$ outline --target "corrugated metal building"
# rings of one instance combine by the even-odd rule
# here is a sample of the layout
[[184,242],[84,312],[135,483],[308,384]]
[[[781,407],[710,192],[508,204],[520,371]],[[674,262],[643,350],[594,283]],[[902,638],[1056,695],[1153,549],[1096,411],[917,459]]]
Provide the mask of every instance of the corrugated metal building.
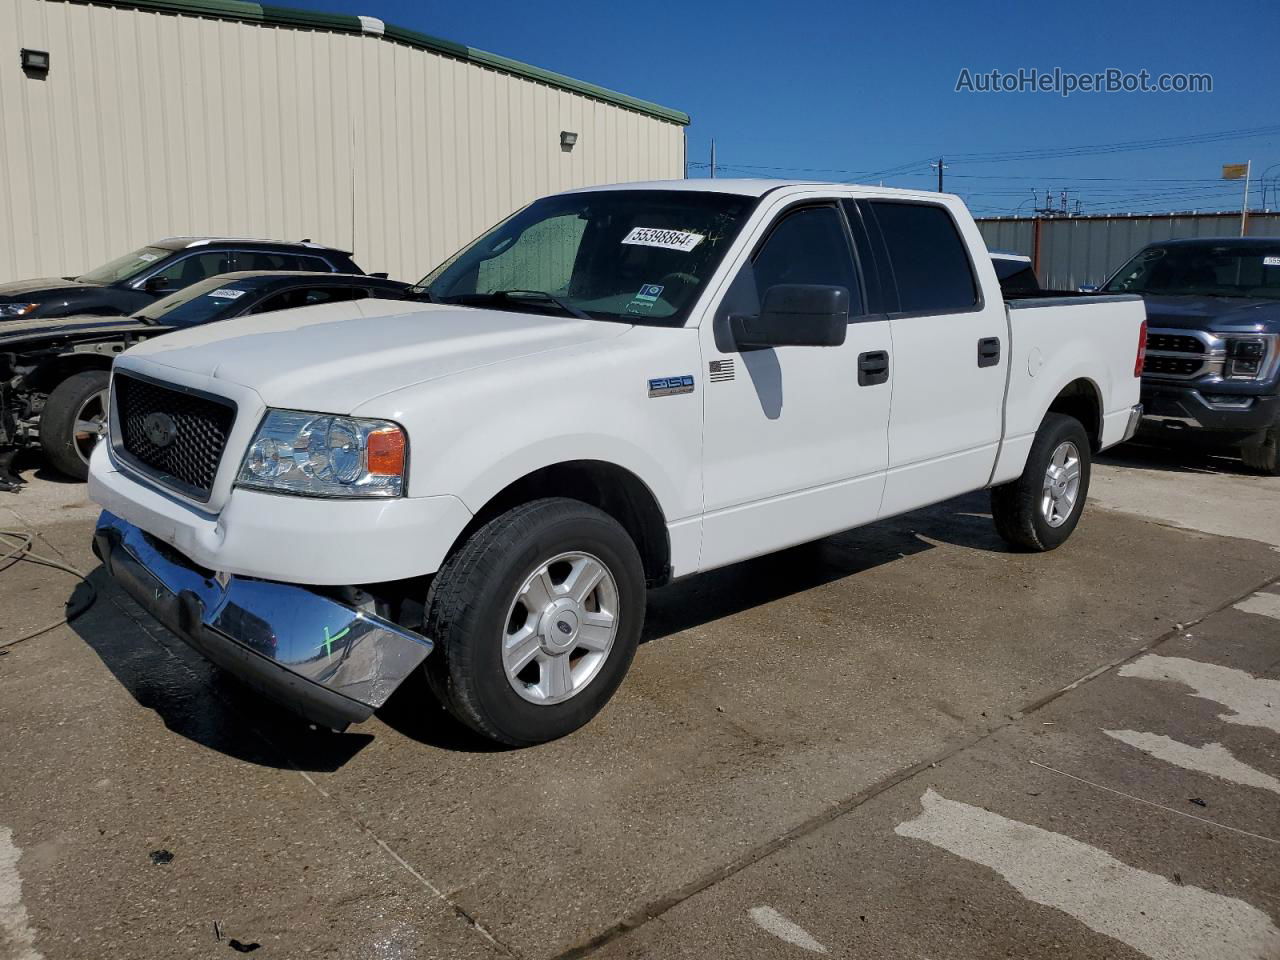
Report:
[[[149,241],[171,235],[214,235],[313,240],[353,250],[365,270],[388,270],[394,277],[416,279],[480,232],[536,196],[584,184],[683,177],[685,114],[479,50],[365,18],[321,14],[233,0],[0,0],[0,280],[81,272]],[[24,68],[18,54],[24,47],[50,53],[48,73]],[[571,149],[561,145],[562,130],[578,135]]]
[[[1081,284],[1099,284],[1146,244],[1162,240],[1197,237],[1230,237],[1239,235],[1240,213],[1187,214],[1179,214],[1045,218],[995,218],[978,220],[979,227],[989,248],[1014,251],[1031,256],[1042,286],[1054,289],[1077,289]],[[1249,214],[1247,226],[1249,236],[1280,236],[1280,213]]]

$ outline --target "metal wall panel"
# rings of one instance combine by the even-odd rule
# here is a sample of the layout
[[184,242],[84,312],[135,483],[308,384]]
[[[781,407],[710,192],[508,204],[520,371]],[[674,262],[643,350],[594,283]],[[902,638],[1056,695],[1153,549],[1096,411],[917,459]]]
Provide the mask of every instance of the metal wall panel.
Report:
[[[1146,244],[1163,240],[1196,237],[1230,237],[1239,235],[1239,214],[1189,214],[1158,216],[1079,217],[1039,220],[1038,276],[1043,286],[1055,289],[1075,289],[1082,284],[1099,284]],[[979,220],[978,224],[989,248],[1016,251],[1035,258],[1035,219],[996,218]],[[1249,236],[1280,236],[1280,213],[1258,213],[1248,217]]]
[[[567,188],[606,182],[678,178],[684,174],[683,125],[471,62],[371,35],[310,30],[53,0],[0,0],[0,58],[0,280],[81,272],[149,241],[170,235],[220,235],[313,240],[353,250],[363,268],[415,280],[477,234],[535,197]],[[24,76],[15,54],[22,46],[50,51],[52,65],[46,80]],[[579,133],[573,151],[560,149],[560,130]]]

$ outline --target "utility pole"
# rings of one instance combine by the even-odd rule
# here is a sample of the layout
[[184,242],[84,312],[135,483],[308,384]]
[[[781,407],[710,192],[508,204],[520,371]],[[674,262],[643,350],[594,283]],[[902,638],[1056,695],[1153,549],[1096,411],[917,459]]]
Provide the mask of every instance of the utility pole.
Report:
[[712,137],[710,147],[710,177],[715,179],[716,173],[716,143],[714,138]]
[[1247,226],[1248,207],[1251,167],[1251,158],[1246,165],[1246,170],[1244,191],[1242,205],[1240,236],[1242,237],[1246,236]]
[[937,161],[929,163],[931,167],[936,167],[938,176],[937,179],[937,192],[944,192],[943,181],[943,173],[945,166],[942,157],[939,157]]

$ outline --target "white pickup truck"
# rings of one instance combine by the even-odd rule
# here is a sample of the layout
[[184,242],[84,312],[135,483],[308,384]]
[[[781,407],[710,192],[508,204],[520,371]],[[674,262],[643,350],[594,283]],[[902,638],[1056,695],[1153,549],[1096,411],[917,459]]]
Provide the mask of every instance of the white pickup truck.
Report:
[[174,333],[128,350],[113,365],[109,438],[92,454],[90,495],[104,507],[94,546],[109,571],[160,621],[215,662],[319,724],[338,729],[370,716],[409,675],[422,668],[435,694],[461,721],[494,740],[521,746],[560,737],[587,722],[616,691],[636,652],[650,587],[988,487],[997,530],[1018,549],[1051,550],[1072,534],[1087,498],[1091,455],[1128,437],[1136,427],[1146,320],[1139,297],[1047,297],[1006,302],[977,227],[958,197],[846,185],[706,180],[590,188],[539,199],[483,235],[421,281],[419,303],[368,299],[272,313]]

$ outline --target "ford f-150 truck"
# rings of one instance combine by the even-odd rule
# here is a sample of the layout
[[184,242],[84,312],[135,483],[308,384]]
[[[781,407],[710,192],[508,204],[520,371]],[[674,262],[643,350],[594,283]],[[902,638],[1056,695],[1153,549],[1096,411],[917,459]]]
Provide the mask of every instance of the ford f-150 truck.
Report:
[[1140,297],[1004,299],[978,228],[958,197],[850,185],[704,180],[582,189],[535,201],[447,260],[419,284],[420,302],[362,300],[217,323],[146,342],[119,356],[113,368],[109,437],[91,456],[90,495],[104,507],[94,544],[105,566],[148,611],[209,658],[319,724],[337,729],[370,716],[408,676],[423,668],[436,695],[463,722],[492,739],[519,746],[559,737],[586,723],[616,691],[636,652],[650,587],[988,487],[997,531],[1018,548],[1044,551],[1064,543],[1079,521],[1089,486],[1091,457],[1136,429],[1145,321]]
[[1280,473],[1280,240],[1274,238],[1195,239],[1159,242],[1142,249],[1102,287],[1108,293],[1139,293],[1146,302],[1151,331],[1142,387],[1145,415],[1141,429],[1142,438],[1178,445],[1186,443],[1235,449],[1250,467],[1272,476]]

